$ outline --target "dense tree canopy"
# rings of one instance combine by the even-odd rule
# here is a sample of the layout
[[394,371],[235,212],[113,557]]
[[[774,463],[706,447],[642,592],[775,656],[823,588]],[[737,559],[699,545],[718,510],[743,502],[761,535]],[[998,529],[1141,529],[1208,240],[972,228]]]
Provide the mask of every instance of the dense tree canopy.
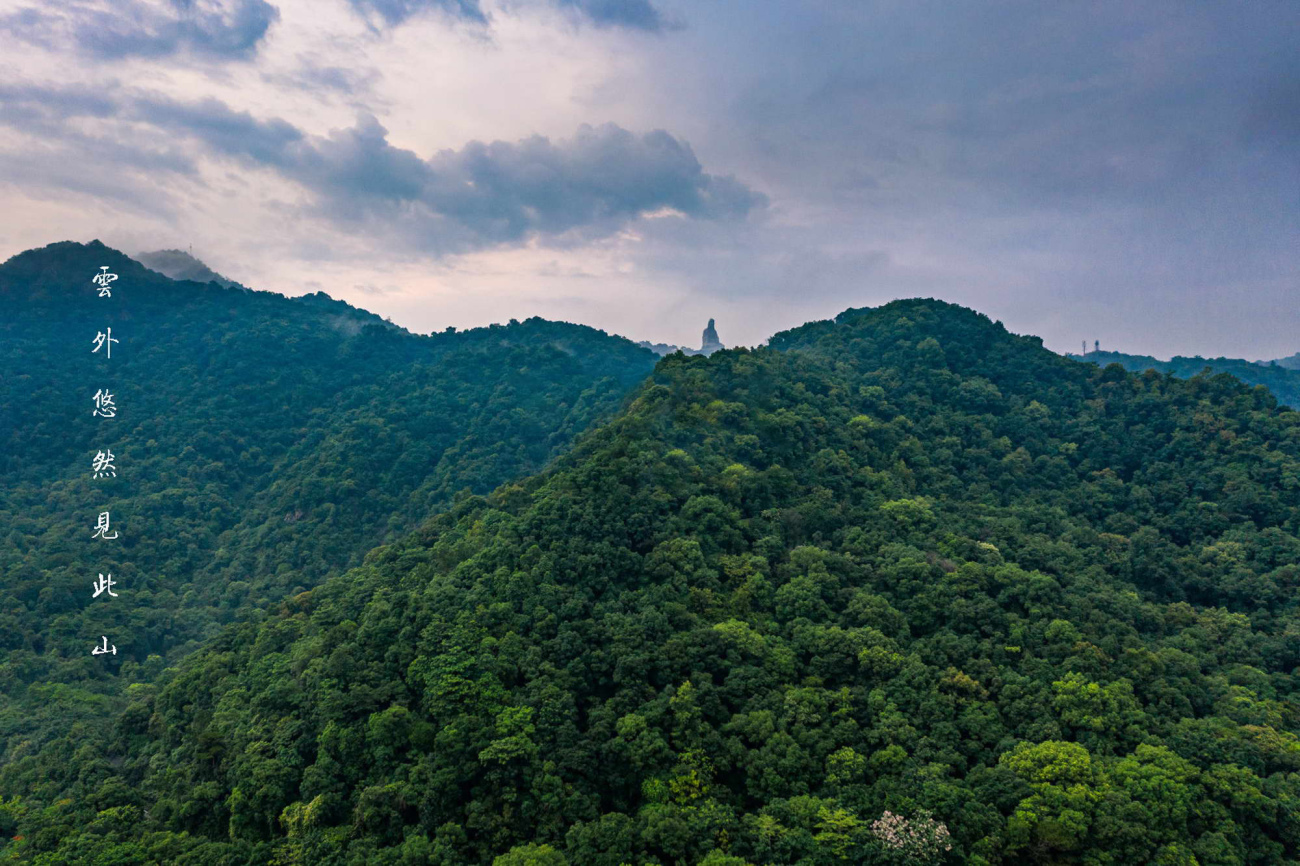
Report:
[[483,496],[464,496],[413,533],[373,550],[358,567],[286,599],[269,618],[233,623],[154,682],[133,685],[125,710],[18,757],[0,771],[3,856],[29,863],[550,864],[1114,863],[1280,864],[1300,860],[1300,615],[1300,415],[1226,375],[1183,380],[1073,363],[971,311],[932,301],[902,301],[781,333],[765,349],[663,359],[618,417],[585,435],[546,471]]
[[1203,373],[1216,374],[1225,373],[1240,379],[1247,384],[1266,386],[1285,406],[1300,407],[1300,370],[1290,358],[1266,363],[1220,357],[1210,359],[1199,357],[1176,356],[1167,361],[1148,356],[1105,351],[1099,351],[1086,354],[1068,356],[1078,360],[1103,366],[1117,364],[1132,372],[1151,370],[1182,378],[1190,378]]
[[[119,708],[122,687],[153,676],[228,622],[255,621],[282,600],[356,564],[376,543],[402,536],[460,489],[483,493],[540,467],[599,417],[611,413],[656,361],[651,352],[589,328],[534,319],[502,326],[418,337],[320,293],[302,298],[166,279],[103,245],[64,243],[20,255],[0,267],[0,333],[6,374],[0,377],[0,443],[9,457],[0,466],[0,650],[0,761],[30,751],[49,733],[66,734],[69,717],[101,718]],[[94,479],[90,459],[102,448],[113,451],[117,475]],[[95,417],[93,397],[100,389],[115,395],[116,418]],[[105,571],[114,577],[118,598],[92,597],[91,582]],[[108,510],[117,540],[91,539],[98,513]],[[107,264],[119,278],[102,299],[90,281]],[[112,328],[112,359],[92,350],[94,336]],[[89,654],[104,634],[119,652],[101,659]]]

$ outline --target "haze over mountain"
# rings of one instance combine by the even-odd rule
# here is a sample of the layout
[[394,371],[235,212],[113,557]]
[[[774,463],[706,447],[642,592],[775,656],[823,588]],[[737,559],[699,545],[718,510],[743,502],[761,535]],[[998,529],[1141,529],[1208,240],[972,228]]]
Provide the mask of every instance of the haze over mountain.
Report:
[[[1076,363],[969,310],[934,301],[902,301],[781,332],[764,348],[664,358],[619,412],[534,476],[456,502],[414,531],[372,551],[361,564],[219,633],[154,681],[134,686],[124,712],[75,723],[62,739],[16,753],[0,772],[7,857],[36,863],[565,864],[1102,863],[1291,863],[1300,857],[1300,415],[1229,376],[1179,378]],[[342,449],[320,462],[319,497],[339,496]],[[371,328],[375,352],[417,345]]]
[[134,254],[133,258],[147,267],[173,279],[192,281],[203,283],[215,282],[226,288],[242,286],[214,271],[187,251],[169,249]]

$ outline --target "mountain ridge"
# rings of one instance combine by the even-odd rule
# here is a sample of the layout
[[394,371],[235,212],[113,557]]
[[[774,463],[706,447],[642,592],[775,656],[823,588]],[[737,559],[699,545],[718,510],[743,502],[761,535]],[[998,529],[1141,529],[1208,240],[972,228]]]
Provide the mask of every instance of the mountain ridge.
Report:
[[[598,418],[616,409],[628,389],[651,370],[655,356],[626,340],[587,327],[538,319],[452,333],[418,336],[323,294],[303,298],[168,278],[97,242],[54,244],[0,264],[0,296],[8,312],[0,327],[9,375],[0,378],[0,414],[7,419],[0,441],[15,458],[0,466],[0,511],[10,543],[0,546],[0,623],[9,664],[0,672],[0,762],[94,709],[112,705],[129,682],[147,679],[231,621],[251,617],[359,561],[372,546],[409,530],[464,489],[482,493],[541,466]],[[108,510],[121,536],[117,546],[90,548],[87,513]],[[96,572],[114,574],[121,599],[93,599],[87,587]],[[104,634],[119,647],[115,658],[91,665],[86,641]],[[94,479],[88,470],[97,448],[115,454],[117,476]],[[92,417],[96,390],[113,394],[116,418]],[[119,275],[102,298],[91,279],[106,264]],[[111,329],[113,358],[92,352],[92,337]]]
[[1148,369],[1182,378],[1189,378],[1203,373],[1231,375],[1250,385],[1260,385],[1268,388],[1283,404],[1293,407],[1300,407],[1300,370],[1287,368],[1281,361],[1266,363],[1221,357],[1211,358],[1175,356],[1166,362],[1150,356],[1129,354],[1111,351],[1094,351],[1084,355],[1066,354],[1072,360],[1104,366],[1113,362],[1132,372],[1139,372]]

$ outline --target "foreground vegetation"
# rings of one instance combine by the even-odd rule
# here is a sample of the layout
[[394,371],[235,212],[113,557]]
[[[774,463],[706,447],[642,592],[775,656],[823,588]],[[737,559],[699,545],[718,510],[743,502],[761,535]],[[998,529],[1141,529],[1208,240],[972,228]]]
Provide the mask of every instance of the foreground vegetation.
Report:
[[828,864],[846,862],[1281,864],[1300,859],[1300,615],[1300,416],[1227,375],[1184,380],[1073,363],[967,309],[911,300],[778,334],[765,349],[663,359],[626,409],[539,475],[455,503],[412,534],[372,551],[359,567],[285,600],[272,617],[231,625],[153,684],[137,684],[121,714],[87,723],[0,770],[5,858],[32,863],[523,864]]

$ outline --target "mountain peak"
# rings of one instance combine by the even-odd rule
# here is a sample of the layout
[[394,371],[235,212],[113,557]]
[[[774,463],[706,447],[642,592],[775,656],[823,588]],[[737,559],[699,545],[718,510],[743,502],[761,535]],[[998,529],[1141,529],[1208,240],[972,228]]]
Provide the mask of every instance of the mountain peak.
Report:
[[81,290],[90,294],[94,290],[91,280],[105,265],[122,280],[114,285],[157,280],[144,266],[119,251],[95,239],[87,243],[64,241],[18,253],[0,265],[0,295],[19,294],[34,300],[64,298],[72,291]]
[[956,304],[929,298],[913,298],[892,301],[876,307],[848,308],[832,319],[811,322],[773,335],[767,343],[770,347],[782,350],[797,348],[809,349],[821,346],[824,351],[839,353],[843,351],[845,341],[866,336],[883,339],[888,346],[900,340],[914,344],[928,337],[934,337],[946,346],[956,343],[972,353],[986,351],[997,345],[1022,342],[1042,348],[1041,338],[1013,335],[1000,323],[979,312]]
[[226,288],[243,288],[240,284],[223,276],[187,251],[176,249],[164,249],[151,252],[142,252],[133,257],[147,267],[175,280],[188,280],[203,283],[214,282]]

